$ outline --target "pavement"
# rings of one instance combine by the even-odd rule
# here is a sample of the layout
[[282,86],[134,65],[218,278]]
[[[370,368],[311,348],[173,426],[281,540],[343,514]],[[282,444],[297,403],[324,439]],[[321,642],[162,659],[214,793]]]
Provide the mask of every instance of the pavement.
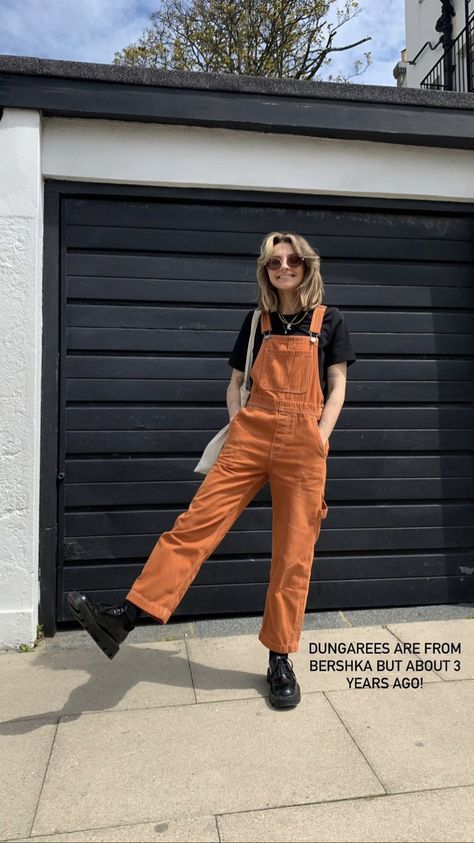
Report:
[[299,651],[291,656],[302,691],[301,705],[289,710],[276,710],[269,705],[266,678],[267,651],[257,639],[260,617],[169,622],[166,626],[142,623],[132,632],[113,661],[108,660],[84,631],[70,628],[40,642],[34,651],[0,653],[0,841],[207,841],[214,843],[317,841],[474,841],[474,604],[307,613]]

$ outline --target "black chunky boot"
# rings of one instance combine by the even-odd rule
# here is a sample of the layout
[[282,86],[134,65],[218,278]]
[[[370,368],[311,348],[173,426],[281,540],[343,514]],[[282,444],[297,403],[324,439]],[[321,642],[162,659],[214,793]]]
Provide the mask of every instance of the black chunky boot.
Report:
[[114,606],[93,602],[87,596],[77,592],[71,592],[67,594],[67,603],[74,617],[89,634],[110,660],[118,653],[120,645],[135,626],[134,622],[141,610],[131,604],[129,610],[127,602],[121,606]]
[[269,665],[267,673],[267,680],[270,685],[270,701],[273,706],[278,708],[291,707],[295,706],[300,702],[301,696],[300,688],[296,679],[291,660],[286,656],[271,653],[269,661]]

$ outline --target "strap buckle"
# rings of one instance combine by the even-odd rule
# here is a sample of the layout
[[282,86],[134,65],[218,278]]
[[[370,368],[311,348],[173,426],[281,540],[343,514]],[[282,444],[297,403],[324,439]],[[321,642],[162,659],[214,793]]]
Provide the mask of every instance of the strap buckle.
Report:
[[320,332],[310,332],[310,340],[312,343],[316,343],[321,335]]

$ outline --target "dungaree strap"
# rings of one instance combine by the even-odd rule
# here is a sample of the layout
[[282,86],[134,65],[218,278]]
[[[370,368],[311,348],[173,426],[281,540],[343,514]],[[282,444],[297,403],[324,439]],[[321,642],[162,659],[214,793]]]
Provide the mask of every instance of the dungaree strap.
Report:
[[262,311],[261,318],[261,331],[265,340],[270,335],[271,331],[271,325],[270,316],[267,311]]
[[328,306],[325,305],[320,305],[314,309],[310,327],[310,338],[311,342],[315,342],[319,339],[320,335],[325,312]]

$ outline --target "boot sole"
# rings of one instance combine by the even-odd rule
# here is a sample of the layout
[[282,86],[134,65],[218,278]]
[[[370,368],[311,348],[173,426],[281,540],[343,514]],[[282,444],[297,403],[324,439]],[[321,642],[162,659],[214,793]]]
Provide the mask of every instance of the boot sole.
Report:
[[[298,705],[301,699],[301,693],[299,685],[297,684],[295,692],[291,697],[282,698],[274,695],[272,691],[270,690],[269,700],[272,705],[277,708],[287,708],[294,707]],[[267,682],[271,685],[271,679],[270,672],[271,671],[267,670]]]
[[119,650],[119,646],[114,639],[105,632],[96,622],[82,596],[77,592],[72,592],[67,595],[67,601],[72,614],[79,623],[89,634],[96,643],[109,659],[113,659]]

